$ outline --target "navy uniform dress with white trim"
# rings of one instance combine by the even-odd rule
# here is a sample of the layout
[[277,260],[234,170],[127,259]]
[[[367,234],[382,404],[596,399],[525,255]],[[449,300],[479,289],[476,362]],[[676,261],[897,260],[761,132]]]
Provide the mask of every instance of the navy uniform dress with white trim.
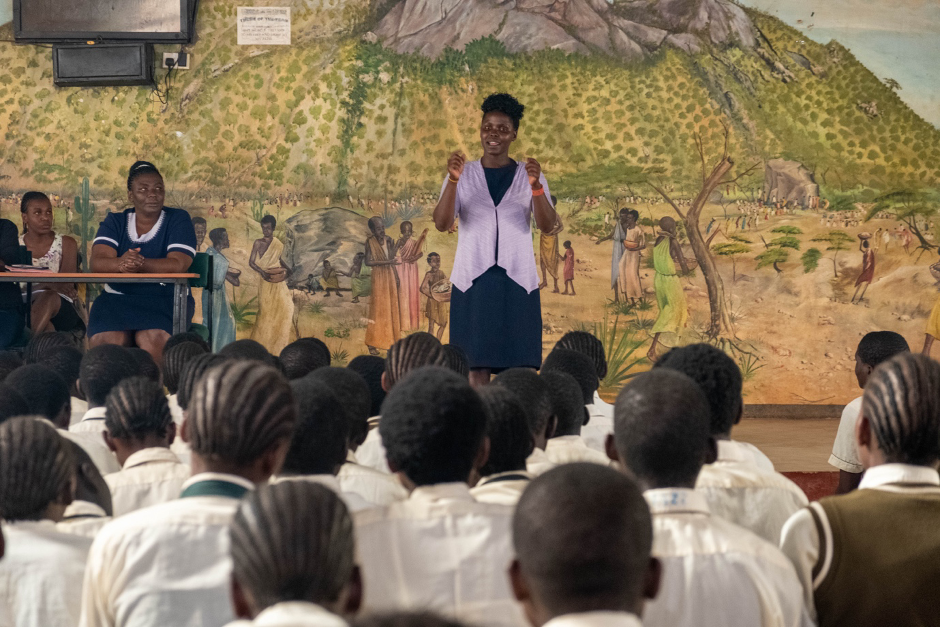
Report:
[[[173,331],[173,284],[132,283],[128,284],[105,285],[104,290],[95,300],[90,312],[88,335],[112,331],[135,331],[153,329],[161,329],[172,335]],[[134,207],[119,213],[110,213],[101,224],[94,240],[94,245],[103,244],[115,249],[119,257],[131,249],[138,248],[145,259],[157,259],[166,258],[169,252],[181,252],[193,259],[196,252],[196,235],[189,215],[185,210],[164,207],[155,225],[144,235],[138,236],[136,225],[136,213]],[[192,295],[188,295],[187,314],[187,326],[194,314],[195,304]]]

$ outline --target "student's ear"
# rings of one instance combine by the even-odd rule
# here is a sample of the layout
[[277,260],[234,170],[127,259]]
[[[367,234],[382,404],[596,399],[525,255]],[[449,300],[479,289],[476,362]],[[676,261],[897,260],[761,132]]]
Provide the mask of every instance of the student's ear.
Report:
[[81,385],[80,379],[77,378],[75,381],[74,386],[77,392],[77,396],[83,400],[87,400],[84,392]]
[[590,417],[591,417],[586,405],[583,409],[584,415],[584,419],[582,425],[583,426],[589,425]]
[[252,609],[252,605],[249,599],[249,593],[243,589],[233,574],[230,578],[230,588],[233,608],[235,616],[240,619],[251,620],[255,617]]
[[648,566],[644,576],[642,595],[645,600],[654,600],[659,592],[662,579],[662,564],[658,558],[651,556],[649,559]]
[[705,459],[703,464],[711,464],[716,462],[718,458],[718,448],[716,439],[712,436],[709,436],[707,442],[707,447]]
[[735,425],[739,424],[743,417],[744,409],[744,400],[740,397],[739,402],[737,416],[733,424]]
[[491,447],[491,442],[489,436],[484,436],[475,458],[472,470],[477,471],[485,465],[488,461]]
[[390,383],[386,372],[382,372],[380,383],[383,391],[387,393],[391,390],[391,383]]
[[514,559],[511,564],[508,570],[508,575],[514,597],[517,601],[525,606],[531,599],[531,594],[527,583],[521,569],[518,559]]
[[546,427],[544,434],[547,441],[555,436],[558,424],[558,419],[556,415],[552,415],[548,421]]
[[59,412],[59,413],[53,421],[54,425],[58,428],[64,429],[68,429],[70,425],[71,413],[71,399],[67,400]]
[[183,442],[189,443],[190,442],[188,422],[188,412],[184,409],[183,415],[183,419],[182,423],[180,427],[180,436]]
[[363,598],[363,585],[361,572],[359,566],[355,565],[351,574],[350,579],[346,587],[342,607],[338,608],[342,615],[353,616],[360,610]]
[[106,430],[102,432],[105,444],[112,453],[117,453],[117,447],[114,440],[109,431]]
[[605,442],[605,452],[610,460],[620,465],[621,461],[615,444],[615,438],[613,433],[609,433],[606,437]]
[[285,438],[269,448],[266,452],[262,454],[260,469],[264,475],[269,477],[277,475],[282,469],[290,444],[290,438]]
[[867,470],[870,464],[871,450],[874,444],[872,429],[869,419],[862,414],[860,414],[855,425],[854,432],[857,450],[860,463]]
[[166,429],[166,441],[168,447],[172,445],[176,438],[177,432],[177,425],[172,420]]

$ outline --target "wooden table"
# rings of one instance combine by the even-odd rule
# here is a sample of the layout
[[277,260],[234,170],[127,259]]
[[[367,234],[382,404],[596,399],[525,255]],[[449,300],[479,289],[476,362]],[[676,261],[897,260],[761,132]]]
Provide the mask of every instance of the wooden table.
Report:
[[[148,274],[144,273],[62,273],[14,272],[0,272],[0,283],[25,283],[27,296],[26,302],[31,303],[32,283],[105,283],[112,284],[145,283],[174,284],[173,307],[173,334],[186,332],[188,281],[197,278],[201,275],[191,273]],[[31,307],[26,308],[26,325],[30,326],[30,315]]]

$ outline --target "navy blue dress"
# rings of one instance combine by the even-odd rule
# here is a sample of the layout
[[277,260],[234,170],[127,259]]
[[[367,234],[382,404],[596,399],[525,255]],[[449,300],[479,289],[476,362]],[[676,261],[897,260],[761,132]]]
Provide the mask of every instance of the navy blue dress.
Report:
[[[496,265],[498,240],[494,245],[494,265],[476,279],[466,292],[452,287],[450,315],[450,343],[459,346],[467,353],[471,368],[485,368],[497,373],[508,368],[519,367],[540,368],[542,361],[542,323],[540,293],[537,289],[531,293],[510,278],[503,267]],[[494,204],[498,205],[513,182],[517,164],[512,162],[503,168],[484,168],[488,189]]]
[[[132,331],[160,329],[173,334],[173,284],[132,283],[126,284],[105,285],[104,290],[94,301],[89,316],[88,336],[111,331]],[[165,258],[169,252],[181,252],[192,258],[196,255],[196,236],[189,214],[184,210],[164,207],[158,221],[150,231],[141,237],[137,237],[135,209],[131,208],[119,213],[110,213],[100,225],[93,243],[110,246],[115,249],[119,257],[132,248],[139,248],[142,256],[150,259]],[[190,294],[188,298],[187,324],[191,321],[195,311],[195,302]]]

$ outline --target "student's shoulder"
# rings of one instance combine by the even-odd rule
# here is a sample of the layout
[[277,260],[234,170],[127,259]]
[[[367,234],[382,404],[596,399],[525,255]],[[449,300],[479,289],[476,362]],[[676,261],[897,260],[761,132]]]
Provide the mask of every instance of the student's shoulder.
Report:
[[791,563],[778,547],[751,531],[717,516],[710,516],[710,532],[721,544],[726,554],[737,554],[751,559],[760,564],[776,568],[788,569],[792,567]]

